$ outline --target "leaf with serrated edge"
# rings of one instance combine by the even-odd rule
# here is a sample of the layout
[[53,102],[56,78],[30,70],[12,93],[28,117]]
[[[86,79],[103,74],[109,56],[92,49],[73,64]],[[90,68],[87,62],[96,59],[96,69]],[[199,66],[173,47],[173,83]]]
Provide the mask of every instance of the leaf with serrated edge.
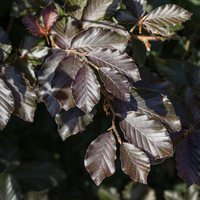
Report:
[[97,28],[91,27],[91,28],[76,35],[73,39],[71,43],[71,47],[74,49],[76,49],[80,52],[89,52],[99,47],[106,48],[117,49],[122,51],[126,48],[128,40],[124,37],[117,34],[116,32],[108,30],[109,29]]
[[90,173],[91,177],[96,184],[97,185],[99,185],[105,177],[108,177],[114,174],[115,170],[115,166],[114,162],[116,158],[116,142],[114,137],[112,133],[108,132],[101,135],[96,139],[92,142],[87,150],[86,155],[84,160],[84,164],[88,172]]
[[23,22],[27,29],[32,33],[37,36],[42,37],[40,36],[44,36],[46,35],[45,32],[45,28],[41,27],[36,17],[32,15],[24,15],[23,18]]
[[170,4],[166,4],[155,9],[149,13],[143,22],[143,24],[152,24],[160,26],[167,27],[178,24],[179,23],[184,22],[190,18],[192,14],[186,10],[176,5]]
[[58,114],[57,114],[55,119],[57,124],[58,124],[58,131],[62,139],[63,140],[72,135],[74,135],[81,131],[84,131],[86,126],[90,123],[92,122],[93,117],[95,113],[95,112],[94,108],[93,111],[89,114],[86,115],[82,110],[77,107],[72,107],[74,108],[70,108],[68,111],[64,111]]
[[80,58],[71,54],[70,55],[62,60],[59,64],[55,71],[55,75],[53,79],[52,80],[52,86],[53,96],[57,99],[58,99],[62,106],[66,111],[70,108],[75,106],[74,100],[72,94],[71,87],[73,80],[74,80],[77,73],[83,66],[83,62],[85,62]]
[[64,51],[57,49],[52,49],[52,55],[47,58],[42,66],[42,68],[39,73],[38,76],[39,91],[42,98],[48,110],[52,116],[56,115],[61,109],[61,105],[57,99],[53,96],[51,87],[51,83],[54,76],[56,67],[58,66],[60,61],[66,57],[68,53],[65,51]]
[[65,2],[65,12],[66,12],[71,16],[74,18],[78,19],[79,20],[81,19],[83,12],[85,5],[86,7],[87,1],[88,0],[61,0]]
[[181,142],[177,150],[177,154],[176,158],[178,175],[184,180],[187,182],[187,188],[191,186],[197,179],[200,173],[200,152],[196,144],[196,138],[194,132],[187,137],[184,138]]
[[131,144],[127,143],[123,143],[120,147],[120,157],[122,169],[124,172],[125,173],[129,175],[133,180],[144,184],[147,184],[147,177],[150,170],[150,162],[148,158],[144,152],[140,149]]
[[99,67],[106,67],[114,69],[127,76],[133,79],[133,82],[140,80],[140,75],[137,67],[132,58],[127,55],[126,53],[119,50],[113,49],[101,48],[99,48],[94,50],[88,54],[90,61]]
[[78,107],[84,111],[86,112],[86,114],[90,113],[95,105],[99,102],[100,98],[100,85],[94,72],[89,66],[85,65],[79,70],[72,84],[72,94],[77,107]]
[[97,0],[99,1],[93,0],[88,0],[87,5],[84,10],[83,14],[82,19],[84,26],[86,26],[94,22],[94,21],[98,21],[98,20],[103,18],[108,17],[115,13],[116,9],[118,5],[118,0]]
[[132,13],[133,16],[139,20],[143,16],[145,12],[146,6],[147,1],[145,0],[122,0],[122,3],[125,5],[127,10]]
[[126,101],[130,101],[130,97],[129,84],[128,80],[120,73],[117,71],[111,68],[105,67],[103,67],[99,69],[99,73],[102,81],[104,82],[106,90],[107,90],[113,94],[115,96],[122,100]]
[[140,148],[151,158],[158,159],[163,158],[168,156],[172,156],[173,152],[171,151],[173,150],[171,141],[168,133],[165,127],[158,121],[151,117],[150,117],[145,114],[137,112],[131,111],[126,112],[128,113],[124,113],[121,115],[120,122],[120,127],[124,134],[126,139],[132,144]]
[[9,120],[12,113],[13,113],[14,109],[14,99],[13,95],[11,91],[0,77],[0,83],[1,87],[0,92],[0,130],[1,130],[5,127]]
[[44,25],[46,29],[47,32],[50,32],[50,29],[54,22],[56,21],[58,13],[57,14],[57,10],[53,3],[50,3],[48,6],[43,9],[42,14]]
[[15,114],[21,118],[26,121],[33,122],[34,118],[34,114],[36,109],[36,95],[33,89],[30,85],[28,81],[24,78],[24,76],[20,73],[11,65],[7,65],[7,66],[2,68],[2,72],[6,79],[7,85],[12,92],[12,93],[14,97],[15,105],[15,109],[13,114]]
[[134,17],[130,12],[124,9],[120,9],[116,12],[115,16],[116,20],[121,23],[124,24],[133,24],[137,22],[138,22],[138,18]]
[[12,177],[10,174],[4,173],[0,175],[0,200],[18,200],[22,198],[20,198],[21,194],[19,186],[16,182]]

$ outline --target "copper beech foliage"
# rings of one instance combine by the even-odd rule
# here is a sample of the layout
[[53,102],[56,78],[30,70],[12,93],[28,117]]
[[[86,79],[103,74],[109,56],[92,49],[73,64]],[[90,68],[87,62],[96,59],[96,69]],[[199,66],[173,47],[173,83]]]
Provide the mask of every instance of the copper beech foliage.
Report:
[[[84,162],[85,166],[95,183],[99,185],[105,177],[111,176],[115,171],[116,150],[118,146],[120,151],[121,169],[134,180],[141,183],[147,184],[147,178],[151,164],[156,164],[173,155],[173,145],[180,143],[176,157],[178,173],[181,178],[187,181],[188,187],[194,183],[199,185],[200,161],[200,147],[196,142],[199,138],[199,127],[200,109],[198,88],[200,84],[192,85],[192,81],[186,82],[199,71],[196,67],[194,62],[189,61],[185,65],[174,61],[158,60],[158,69],[165,79],[160,78],[143,66],[138,66],[134,61],[125,51],[126,47],[131,44],[131,39],[138,39],[145,43],[147,50],[150,50],[149,40],[180,39],[177,33],[169,31],[169,27],[187,21],[193,14],[178,6],[169,4],[161,6],[146,14],[146,0],[91,0],[63,0],[61,7],[57,4],[45,4],[46,1],[36,1],[43,9],[41,14],[42,18],[38,15],[23,15],[23,23],[31,34],[27,34],[21,43],[17,52],[14,56],[10,56],[11,48],[10,42],[4,30],[0,29],[0,59],[1,63],[0,80],[1,84],[0,97],[0,128],[4,129],[12,113],[27,121],[33,121],[36,106],[36,102],[44,102],[51,115],[55,116],[55,120],[58,125],[58,132],[63,140],[84,130],[96,113],[95,105],[99,103],[101,96],[104,100],[103,108],[107,115],[112,115],[111,127],[91,143],[87,150]],[[144,28],[151,35],[134,35],[134,29],[139,25],[139,33]],[[170,95],[178,86],[180,95]],[[119,118],[119,125],[121,132],[116,127],[116,118]],[[191,117],[182,110],[187,106]],[[132,28],[125,24],[133,24]],[[189,65],[193,66],[191,70]]]

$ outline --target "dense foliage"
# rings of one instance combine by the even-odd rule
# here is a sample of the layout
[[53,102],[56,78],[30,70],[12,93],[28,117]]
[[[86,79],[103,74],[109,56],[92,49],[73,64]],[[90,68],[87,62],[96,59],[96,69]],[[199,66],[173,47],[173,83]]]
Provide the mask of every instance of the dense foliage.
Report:
[[[74,181],[71,187],[76,187],[78,181],[82,181],[82,187],[93,187],[91,182],[79,178],[77,171],[74,179],[72,166],[80,162],[83,169],[83,163],[96,185],[100,185],[103,179],[113,175],[119,168],[133,180],[140,183],[148,184],[147,177],[150,171],[151,166],[161,163],[175,154],[177,172],[180,178],[186,181],[187,188],[192,187],[198,199],[198,192],[193,184],[200,185],[200,104],[199,53],[198,49],[199,41],[196,37],[200,17],[197,10],[200,6],[199,1],[181,1],[177,3],[172,0],[161,1],[131,0],[64,0],[60,1],[40,0],[17,0],[8,7],[10,19],[6,34],[3,21],[0,30],[0,80],[1,84],[0,101],[0,127],[2,131],[2,139],[0,153],[0,189],[0,199],[78,199],[81,195],[71,192],[64,192],[69,185],[68,180]],[[121,191],[120,198],[116,189],[102,186],[97,192],[99,199],[137,199],[137,184],[133,182],[129,183],[124,190],[124,181],[118,181],[118,187],[113,182],[109,184]],[[141,190],[145,198],[156,199],[154,190],[147,187]],[[176,198],[182,198],[177,192],[165,191],[164,195],[165,199]],[[18,29],[24,31],[22,40],[16,39]],[[57,185],[61,186],[53,193],[51,189],[48,197],[48,190]],[[53,118],[54,116],[60,138],[56,135]],[[187,23],[185,29],[182,23],[190,19],[193,14],[192,20]],[[40,102],[43,102],[51,117],[44,110]],[[95,191],[94,197],[89,195],[87,199],[97,199]],[[190,199],[194,192],[188,193],[186,198]],[[76,153],[81,153],[81,160],[77,159]],[[23,123],[21,119],[34,124]],[[164,194],[156,193],[158,198]],[[63,143],[60,139],[68,141],[68,143]],[[22,27],[17,27],[18,22]],[[12,115],[17,115],[19,119]],[[21,131],[19,135],[14,135]]]

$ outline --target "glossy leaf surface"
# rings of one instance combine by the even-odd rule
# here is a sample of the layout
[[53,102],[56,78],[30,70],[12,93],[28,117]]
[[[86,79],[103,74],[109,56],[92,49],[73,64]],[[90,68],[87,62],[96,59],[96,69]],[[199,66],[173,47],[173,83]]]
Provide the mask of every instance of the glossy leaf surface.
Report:
[[140,149],[131,144],[127,143],[122,143],[124,144],[120,146],[120,158],[121,162],[122,170],[127,174],[135,181],[142,183],[147,184],[147,176],[150,170],[150,163],[148,158],[144,152]]
[[101,135],[95,140],[92,142],[87,150],[84,162],[84,164],[88,172],[90,173],[91,177],[98,186],[106,176],[107,177],[108,177],[114,174],[115,170],[115,166],[114,162],[116,158],[116,144],[115,139],[112,133],[108,132]]

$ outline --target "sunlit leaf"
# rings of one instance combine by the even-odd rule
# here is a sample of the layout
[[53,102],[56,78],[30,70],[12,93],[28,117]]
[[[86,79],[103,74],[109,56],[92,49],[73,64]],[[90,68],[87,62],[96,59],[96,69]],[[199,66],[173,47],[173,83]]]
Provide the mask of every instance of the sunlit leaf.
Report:
[[170,138],[168,133],[165,127],[163,127],[159,121],[157,121],[153,118],[146,115],[142,113],[132,111],[128,111],[128,112],[121,115],[120,122],[120,127],[124,133],[125,137],[130,143],[146,152],[148,156],[152,158],[157,159],[163,158],[168,156],[172,156],[172,146]]
[[96,28],[92,27],[87,30],[76,35],[73,39],[71,45],[73,49],[76,49],[81,52],[89,52],[99,47],[106,48],[117,49],[123,51],[126,47],[128,41],[127,38],[124,37],[117,34],[116,32],[101,28]]
[[132,13],[132,15],[136,18],[138,18],[138,20],[144,15],[147,1],[145,0],[122,0],[122,2],[126,7],[127,10]]
[[87,114],[91,112],[94,106],[99,102],[100,98],[100,85],[94,72],[89,66],[85,65],[79,70],[72,84],[72,94],[77,107],[78,107],[87,113]]
[[130,100],[130,96],[129,85],[128,80],[120,73],[114,69],[106,67],[102,67],[99,69],[99,73],[101,78],[105,85],[105,88],[115,96],[125,101],[129,101]]
[[57,10],[53,3],[50,3],[48,6],[43,9],[42,14],[44,25],[47,32],[50,32],[50,29],[54,22],[56,21],[58,14]]
[[36,163],[38,162],[31,162],[33,163],[24,164],[22,165],[12,172],[13,177],[14,177],[23,189],[23,190],[28,191],[41,191],[49,188],[55,186],[57,186],[59,182],[65,178],[65,175],[63,171],[62,171],[56,166],[50,163],[46,162]]
[[192,133],[192,134],[182,140],[177,151],[177,155],[176,158],[178,174],[180,177],[181,178],[187,182],[187,188],[191,186],[197,179],[199,175],[200,171],[200,152],[196,144],[196,139],[195,134]]
[[104,199],[109,200],[120,200],[120,195],[117,190],[117,188],[113,187],[109,187],[105,186],[107,187],[103,186],[99,186],[97,190],[97,194],[100,200],[106,200]]
[[20,197],[21,195],[19,187],[15,180],[11,177],[12,176],[6,173],[4,173],[0,175],[0,200],[17,200],[21,199]]
[[77,107],[73,107],[75,108],[71,108],[67,111],[64,111],[59,114],[56,115],[56,122],[58,125],[58,131],[62,139],[64,140],[68,137],[72,135],[74,135],[81,131],[84,131],[86,126],[90,123],[92,122],[93,117],[95,113],[95,110],[94,110],[89,114],[86,115],[82,110]]
[[183,200],[182,196],[177,192],[175,191],[165,190],[164,192],[164,196],[165,200],[178,200],[176,199],[180,200]]
[[47,192],[48,194],[48,191],[37,192],[33,191],[35,192],[29,192],[26,194],[24,199],[22,200],[49,200],[48,196]]
[[147,184],[147,177],[150,170],[150,163],[148,158],[144,152],[139,148],[138,148],[131,144],[127,143],[123,143],[120,147],[120,157],[122,169],[124,172],[125,173],[129,175],[133,180],[142,183]]
[[134,82],[140,80],[140,75],[137,67],[133,60],[124,52],[118,51],[120,50],[103,48],[99,48],[94,50],[88,54],[89,57],[92,62],[93,63],[99,67],[105,67],[117,70],[118,71],[122,74],[123,74],[131,78]]
[[108,177],[114,174],[115,170],[115,166],[114,162],[116,158],[116,142],[114,137],[112,133],[108,132],[101,135],[95,140],[92,142],[87,150],[84,162],[84,164],[88,172],[90,173],[91,177],[96,184],[97,185],[99,185],[105,177]]
[[94,22],[94,21],[98,21],[98,20],[103,18],[108,17],[114,14],[116,10],[118,4],[118,0],[100,0],[96,1],[92,0],[88,0],[87,3],[87,5],[84,10],[82,18],[84,25],[85,26],[90,24]]

